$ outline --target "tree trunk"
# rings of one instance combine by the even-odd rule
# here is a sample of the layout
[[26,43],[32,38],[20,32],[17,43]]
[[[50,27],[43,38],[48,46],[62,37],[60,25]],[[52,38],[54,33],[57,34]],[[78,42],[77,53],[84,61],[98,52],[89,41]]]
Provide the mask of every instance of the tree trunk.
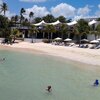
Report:
[[51,31],[51,43],[52,41],[53,33]]
[[5,10],[4,12],[4,18],[5,16]]
[[79,35],[79,48],[81,44],[81,35]]
[[33,43],[33,32],[32,35],[32,39],[31,43]]
[[22,13],[20,16],[20,27],[22,23]]
[[63,39],[63,32],[61,38]]
[[49,38],[49,32],[48,34],[48,40]]
[[45,36],[45,32],[43,32],[43,40]]
[[15,27],[17,27],[16,23],[17,23],[15,20]]
[[36,31],[35,38],[35,43],[37,38],[37,33]]
[[24,42],[25,35],[24,31],[22,37],[22,38]]
[[97,36],[95,33],[95,41],[97,37]]
[[14,43],[16,38],[15,35],[12,42]]
[[68,38],[70,38],[70,33],[68,33]]

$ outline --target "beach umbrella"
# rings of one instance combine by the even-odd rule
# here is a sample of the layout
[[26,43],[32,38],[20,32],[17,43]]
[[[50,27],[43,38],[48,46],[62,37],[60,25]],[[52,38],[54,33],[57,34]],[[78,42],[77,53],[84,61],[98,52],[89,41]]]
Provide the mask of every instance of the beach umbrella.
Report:
[[98,40],[94,40],[89,43],[91,43],[96,44],[100,42]]
[[99,39],[96,40],[100,41],[100,37]]
[[88,43],[90,41],[86,39],[82,39],[81,42],[85,42]]
[[72,41],[72,39],[68,38],[63,41],[68,42]]
[[59,41],[63,39],[59,37],[58,37],[53,40]]

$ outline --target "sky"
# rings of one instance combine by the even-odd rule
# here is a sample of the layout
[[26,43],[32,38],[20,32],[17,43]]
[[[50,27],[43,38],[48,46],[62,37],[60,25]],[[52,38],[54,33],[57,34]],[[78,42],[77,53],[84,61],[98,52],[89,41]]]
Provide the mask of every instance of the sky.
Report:
[[8,10],[6,13],[6,16],[10,17],[17,14],[18,15],[19,15],[20,9],[23,8],[26,10],[25,16],[28,17],[28,15],[30,12],[31,10],[34,14],[34,17],[42,17],[48,15],[46,14],[51,14],[56,17],[61,16],[61,15],[68,19],[71,18],[75,20],[82,18],[88,18],[92,17],[92,18],[96,17],[100,17],[100,0],[0,0],[0,4],[2,4],[2,2],[8,3],[7,4],[9,9]]

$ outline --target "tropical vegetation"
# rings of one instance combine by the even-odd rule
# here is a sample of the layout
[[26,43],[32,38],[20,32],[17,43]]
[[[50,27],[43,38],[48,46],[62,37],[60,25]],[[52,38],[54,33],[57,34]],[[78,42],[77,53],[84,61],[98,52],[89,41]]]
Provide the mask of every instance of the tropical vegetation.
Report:
[[[83,19],[78,20],[78,23],[77,24],[72,26],[72,27],[67,26],[66,22],[71,22],[71,19],[67,19],[63,16],[60,16],[56,18],[51,14],[45,15],[47,16],[39,17],[34,17],[34,12],[31,11],[28,16],[30,17],[28,18],[27,18],[24,16],[26,12],[24,8],[21,8],[20,11],[19,15],[12,16],[10,19],[6,17],[6,11],[8,10],[8,6],[5,2],[0,5],[0,37],[8,38],[9,39],[14,41],[12,42],[14,42],[16,38],[21,37],[23,34],[23,30],[27,28],[28,32],[30,37],[32,37],[32,43],[33,41],[33,37],[37,38],[37,33],[41,33],[43,34],[43,38],[46,38],[51,40],[52,42],[52,40],[56,35],[56,37],[58,36],[64,39],[66,38],[70,38],[73,33],[75,38],[76,36],[76,39],[80,46],[81,41],[80,41],[83,35],[92,34],[96,35],[95,36],[96,38],[99,34],[100,36],[100,24],[98,25],[94,28],[93,24],[91,27],[87,24],[89,23]],[[58,20],[63,24],[57,25],[49,25],[37,27],[32,24],[37,23],[38,23],[42,21],[43,20],[47,23],[51,23],[56,21]],[[14,27],[16,28],[12,30],[12,27]],[[25,28],[21,30],[20,28],[24,28],[23,27]],[[100,20],[100,18],[97,19]]]

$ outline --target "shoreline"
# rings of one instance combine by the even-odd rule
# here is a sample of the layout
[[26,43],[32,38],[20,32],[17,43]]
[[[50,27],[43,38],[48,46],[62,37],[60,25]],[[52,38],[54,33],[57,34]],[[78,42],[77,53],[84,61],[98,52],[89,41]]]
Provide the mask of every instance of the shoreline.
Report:
[[49,55],[57,57],[66,59],[77,62],[86,64],[96,66],[100,66],[100,50],[96,49],[97,50],[91,49],[93,50],[89,49],[86,49],[74,47],[58,46],[53,45],[51,44],[39,43],[35,43],[31,44],[33,43],[23,42],[19,42],[19,43],[11,45],[4,45],[0,44],[0,50],[6,49],[10,49],[18,51],[19,49],[19,51],[30,52],[40,54],[45,54],[49,56]]

